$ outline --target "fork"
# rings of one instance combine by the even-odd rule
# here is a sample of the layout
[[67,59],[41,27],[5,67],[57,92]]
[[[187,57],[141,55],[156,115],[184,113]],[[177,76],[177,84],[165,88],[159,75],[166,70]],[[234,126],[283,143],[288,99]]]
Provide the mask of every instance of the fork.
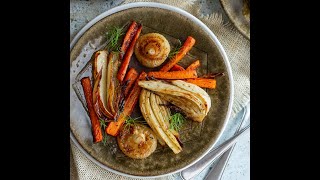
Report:
[[[223,154],[217,161],[214,168],[211,169],[208,173],[205,178],[205,180],[220,180],[223,174],[226,167],[227,162],[228,162],[232,152],[236,144],[236,142],[232,147]],[[245,117],[242,119],[249,119],[248,116],[250,116],[250,101],[249,104],[245,107],[247,107],[246,110]],[[242,121],[236,132],[238,132],[240,129],[244,121]]]
[[[209,165],[215,160],[218,158],[226,151],[232,146],[240,132],[242,132],[250,127],[250,125],[248,125],[248,126],[239,132],[234,136],[222,144],[217,148],[208,153],[206,156],[196,163],[188,168],[180,172],[181,179],[188,180],[194,177],[200,173]],[[244,116],[245,118],[242,118],[242,121],[239,127],[240,128],[242,124],[245,120],[247,118],[249,118],[249,116]],[[244,109],[244,114],[248,113],[247,109]],[[249,107],[248,105],[246,108]],[[230,142],[232,141],[233,143]]]

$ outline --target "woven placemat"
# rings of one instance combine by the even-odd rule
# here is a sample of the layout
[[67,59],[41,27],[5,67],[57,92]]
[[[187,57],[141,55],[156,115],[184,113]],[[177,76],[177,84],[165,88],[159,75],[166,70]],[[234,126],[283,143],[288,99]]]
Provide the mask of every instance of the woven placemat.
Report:
[[[192,14],[199,19],[211,29],[221,43],[225,50],[229,59],[232,69],[234,81],[234,101],[231,116],[232,119],[243,107],[247,105],[250,99],[250,41],[238,32],[231,24],[223,22],[222,14],[213,14],[204,16],[200,12],[200,3],[196,0],[126,0],[124,4],[135,2],[157,2],[167,4],[178,7]],[[74,144],[70,139],[71,148],[70,157],[70,179],[75,180],[110,180],[134,180],[134,178],[130,178],[118,175],[104,169],[91,162]],[[171,175],[161,178],[151,178],[157,180],[168,180],[175,179],[175,175]]]

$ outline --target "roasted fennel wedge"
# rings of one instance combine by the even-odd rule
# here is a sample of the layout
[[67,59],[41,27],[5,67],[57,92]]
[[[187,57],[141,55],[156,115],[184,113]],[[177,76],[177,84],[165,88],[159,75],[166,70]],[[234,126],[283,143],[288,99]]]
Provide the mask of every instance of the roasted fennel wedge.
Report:
[[140,95],[139,100],[139,104],[141,112],[144,118],[148,124],[154,132],[157,138],[159,143],[163,146],[166,144],[162,137],[161,136],[156,129],[156,128],[153,123],[150,122],[149,118],[150,117],[146,115],[147,113],[146,107],[143,105],[141,105],[146,103],[146,96],[145,98],[147,91],[147,90],[142,89]]
[[170,116],[166,116],[160,109],[160,106],[155,99],[159,97],[155,94],[151,92],[150,93],[150,102],[151,108],[156,118],[162,129],[168,137],[178,148],[182,150],[182,149],[179,142],[177,140],[174,134],[169,130],[170,126],[167,125],[169,121]]
[[199,87],[190,83],[184,82],[180,80],[174,80],[170,82],[171,83],[157,80],[147,80],[143,81],[139,81],[139,85],[144,88],[149,90],[158,95],[163,99],[169,102],[183,110],[184,114],[189,118],[195,121],[202,122],[209,110],[211,106],[211,101],[208,94],[203,90]]
[[150,98],[152,94],[150,91],[144,89],[141,91],[139,104],[140,106],[141,112],[144,118],[152,129],[153,129],[153,131],[157,133],[173,151],[176,155],[182,151],[182,148],[179,143],[175,137],[169,129],[165,129],[161,124],[163,125],[165,124],[163,119],[159,121],[163,121],[160,123],[155,114],[151,106]]

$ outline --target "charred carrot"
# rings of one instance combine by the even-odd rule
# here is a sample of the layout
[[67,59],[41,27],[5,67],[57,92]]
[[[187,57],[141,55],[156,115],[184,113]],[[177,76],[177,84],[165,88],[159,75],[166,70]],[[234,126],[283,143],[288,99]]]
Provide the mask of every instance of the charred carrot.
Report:
[[92,89],[90,79],[89,77],[85,77],[81,79],[81,82],[83,89],[85,97],[87,103],[87,107],[89,112],[90,120],[91,120],[92,128],[93,142],[96,143],[100,142],[103,138],[99,120],[97,115],[95,112],[92,99],[93,101]]
[[131,88],[134,84],[135,81],[138,77],[138,73],[134,68],[130,68],[124,79],[124,83],[126,83],[127,84],[124,92],[124,96],[126,97],[128,95]]
[[184,79],[193,78],[197,78],[197,74],[195,70],[191,70],[189,71],[185,70],[183,71],[176,71],[164,72],[160,71],[148,72],[148,76],[151,77],[159,79]]
[[138,101],[140,94],[142,88],[138,85],[138,81],[140,80],[144,80],[146,78],[146,74],[145,72],[141,72],[138,78],[135,82],[134,86],[132,90],[128,96],[125,100],[125,103],[124,108],[122,112],[119,116],[116,122],[111,122],[109,123],[107,128],[106,129],[107,134],[114,136],[117,136],[119,132],[120,129],[124,123],[127,117],[130,116],[135,106]]
[[[138,27],[138,25],[134,20],[130,25],[123,40],[123,43],[121,47],[121,53],[122,55],[125,54],[126,51],[130,44],[130,43],[132,40],[137,31]],[[122,59],[122,56],[121,57]]]
[[167,72],[168,71],[177,63],[188,53],[195,43],[195,39],[193,37],[189,36],[188,37],[181,48],[180,48],[179,52],[166,63],[160,70],[161,71]]
[[200,66],[200,62],[201,61],[197,60],[195,61],[188,66],[186,70],[194,70]]
[[212,89],[216,88],[216,80],[214,79],[199,78],[195,78],[193,79],[189,79],[183,80],[189,83],[191,83],[199,86],[199,87]]
[[137,40],[140,34],[142,29],[142,25],[139,25],[138,29],[136,33],[127,50],[125,54],[120,67],[117,75],[117,79],[118,79],[121,84],[124,78],[128,67],[133,53],[134,51],[134,47]]
[[185,70],[183,67],[177,64],[176,64],[169,70],[172,71],[181,71]]

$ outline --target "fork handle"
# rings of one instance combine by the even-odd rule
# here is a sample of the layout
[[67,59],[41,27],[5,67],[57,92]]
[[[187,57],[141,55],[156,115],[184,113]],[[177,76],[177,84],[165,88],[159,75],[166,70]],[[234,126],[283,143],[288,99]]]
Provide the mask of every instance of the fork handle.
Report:
[[215,160],[219,157],[233,145],[239,137],[243,135],[250,127],[250,124],[247,126],[234,136],[219,146],[219,147],[212,151],[208,153],[205,157],[200,160],[195,164],[184,170],[180,173],[182,179],[187,180],[188,180],[196,176],[197,175],[205,169],[211,162]]
[[235,144],[233,144],[233,146],[226,151],[221,157],[216,164],[208,173],[205,178],[205,180],[219,180],[221,178],[228,161],[235,146]]
[[[236,144],[236,142],[231,148],[226,151],[216,163],[214,167],[208,172],[205,178],[205,180],[220,180],[223,174],[226,167],[227,163]],[[244,114],[245,114],[240,125],[237,129],[236,131],[237,133],[240,129],[245,120],[249,119],[250,115],[250,102],[249,102],[245,109],[246,110]]]

